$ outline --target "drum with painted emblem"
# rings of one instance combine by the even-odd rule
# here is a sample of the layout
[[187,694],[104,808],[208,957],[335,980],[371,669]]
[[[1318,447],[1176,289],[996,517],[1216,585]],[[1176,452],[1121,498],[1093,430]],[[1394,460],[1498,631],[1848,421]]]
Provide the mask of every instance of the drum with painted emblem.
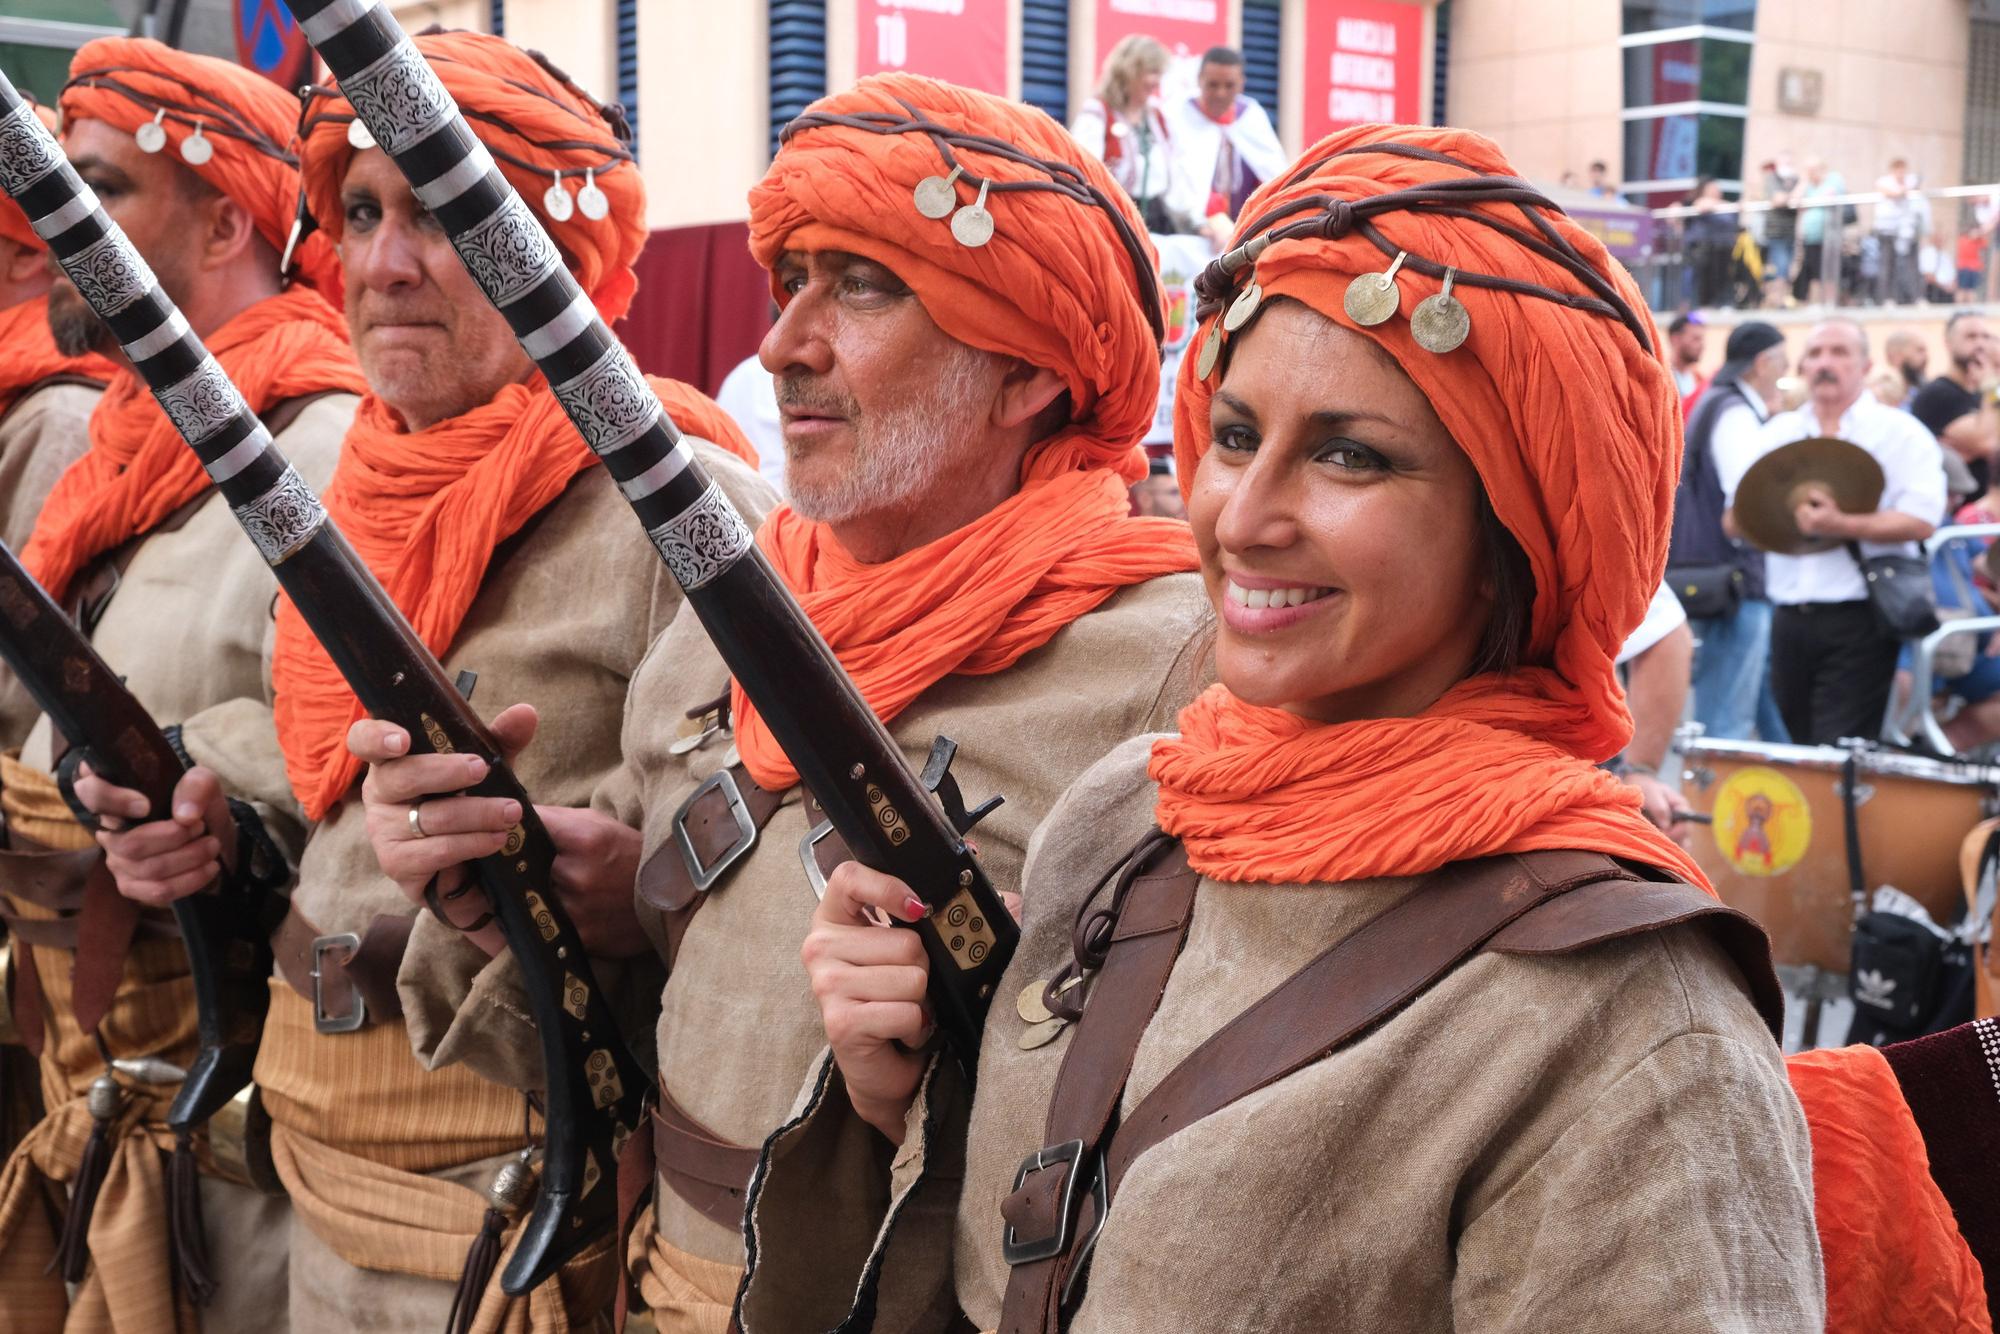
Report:
[[1953,921],[1963,901],[1958,849],[1967,832],[2000,804],[2000,768],[1924,757],[1861,744],[1853,747],[1783,745],[1701,738],[1690,729],[1679,739],[1684,767],[1682,792],[1693,808],[1713,821],[1694,830],[1694,856],[1724,901],[1758,919],[1770,936],[1778,965],[1812,965],[1836,974],[1848,971],[1854,910],[1842,775],[1851,754],[1856,765],[1855,820],[1864,893],[1891,884],[1918,899],[1941,925]]

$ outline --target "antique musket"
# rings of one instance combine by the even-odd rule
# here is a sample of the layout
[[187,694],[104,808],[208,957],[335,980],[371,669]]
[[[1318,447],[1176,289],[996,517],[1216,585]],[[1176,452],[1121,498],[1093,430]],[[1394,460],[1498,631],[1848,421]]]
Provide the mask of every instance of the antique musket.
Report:
[[[149,802],[148,821],[170,818],[173,790],[186,765],[158,723],[5,544],[0,541],[0,654],[69,746],[57,771],[67,801],[75,766],[85,762],[108,782],[137,791]],[[267,981],[273,963],[269,934],[283,901],[226,867],[215,885],[177,901],[172,910],[187,953],[196,996],[199,1050],[168,1111],[167,1124],[180,1138],[207,1121],[249,1083],[269,1000]]]
[[640,1122],[649,1081],[619,1034],[579,938],[552,889],[553,844],[491,734],[273,441],[263,426],[5,75],[0,73],[0,186],[17,202],[84,298],[102,318],[214,483],[370,716],[395,722],[410,733],[412,752],[475,753],[490,765],[487,776],[467,793],[517,800],[524,815],[501,851],[471,864],[520,968],[542,1049],[546,1130],[539,1190],[502,1279],[507,1292],[518,1295],[536,1285],[616,1221],[614,1170],[617,1154]]
[[[993,801],[968,814],[948,771],[953,745],[941,737],[920,778],[752,539],[739,514],[696,459],[639,371],[566,268],[555,245],[470,130],[448,92],[392,16],[375,0],[285,0],[376,143],[392,158],[545,377],[568,416],[614,478],[728,667],[857,861],[902,879],[934,910],[916,928],[930,962],[930,997],[936,1024],[972,1077],[986,1005],[1018,939],[1018,929],[962,835]],[[731,802],[740,838],[724,859],[739,856],[754,843],[757,831],[738,799]]]

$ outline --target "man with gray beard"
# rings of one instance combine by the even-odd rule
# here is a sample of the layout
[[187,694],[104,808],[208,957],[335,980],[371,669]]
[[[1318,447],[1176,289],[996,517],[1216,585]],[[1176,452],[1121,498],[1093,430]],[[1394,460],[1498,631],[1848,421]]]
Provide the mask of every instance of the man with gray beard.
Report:
[[[941,734],[960,746],[953,772],[969,803],[1006,798],[973,832],[995,886],[1016,887],[1030,834],[1072,778],[1119,739],[1169,726],[1201,681],[1207,613],[1185,524],[1130,516],[1126,489],[1147,467],[1138,444],[1157,402],[1160,300],[1141,220],[1098,163],[1045,115],[1000,99],[909,76],[886,75],[816,105],[787,129],[784,146],[750,199],[752,243],[783,309],[760,354],[777,383],[791,501],[768,516],[758,540],[871,705],[919,768]],[[741,1204],[761,1142],[785,1117],[825,1038],[800,955],[821,876],[846,856],[748,700],[733,685],[696,619],[684,611],[655,644],[630,686],[624,725],[625,779],[602,818],[640,828],[640,869],[630,925],[592,948],[656,949],[668,966],[659,1025],[660,1105],[624,1187],[657,1181],[628,1245],[638,1291],[661,1331],[723,1331],[744,1263]],[[401,974],[406,1013],[420,1054],[526,1087],[539,1075],[513,963],[427,919],[418,926]]]

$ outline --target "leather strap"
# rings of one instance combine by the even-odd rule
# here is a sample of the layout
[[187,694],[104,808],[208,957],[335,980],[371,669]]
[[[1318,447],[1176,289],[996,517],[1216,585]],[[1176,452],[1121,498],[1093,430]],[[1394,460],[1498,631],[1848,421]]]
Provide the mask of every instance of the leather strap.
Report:
[[[147,909],[119,894],[100,850],[94,847],[69,851],[53,851],[11,830],[11,846],[0,854],[0,879],[10,896],[61,915],[53,921],[2,914],[19,940],[72,952],[72,1014],[81,1031],[93,1032],[108,1012],[122,980],[125,960],[135,934],[157,939],[178,937],[170,912]],[[14,998],[24,1033],[43,1021],[39,975],[21,980]],[[33,969],[32,956],[24,952],[23,970]]]
[[[403,1011],[395,980],[415,921],[414,915],[379,915],[371,920],[356,947],[332,946],[315,954],[315,942],[326,936],[293,905],[270,939],[279,973],[295,992],[329,1014],[351,1013],[357,994],[365,1006],[368,1025],[402,1018]],[[316,966],[319,972],[317,999],[312,974]]]
[[[678,836],[669,838],[641,867],[637,883],[639,898],[662,912],[666,937],[666,963],[670,974],[688,929],[709,894],[699,891],[686,865]],[[734,847],[739,831],[725,791],[712,786],[690,805],[682,824],[693,850],[705,867]],[[755,830],[761,832],[782,805],[783,793],[767,791],[755,782],[741,762],[728,768]]]
[[[1739,965],[1768,1024],[1781,1020],[1782,1003],[1761,930],[1753,921],[1691,886],[1653,881],[1599,853],[1543,852],[1457,863],[1423,878],[1409,894],[1327,950],[1196,1048],[1115,1127],[1092,1125],[1107,1103],[1115,1116],[1145,1024],[1156,1008],[1174,960],[1154,945],[1145,971],[1112,972],[1137,943],[1173,932],[1173,955],[1185,938],[1186,914],[1175,928],[1163,927],[1155,896],[1130,896],[1059,1073],[1042,1157],[1002,1208],[1014,1240],[1062,1237],[1060,1252],[1013,1266],[999,1328],[1009,1334],[1043,1334],[1061,1329],[1067,1289],[1100,1220],[1100,1202],[1114,1199],[1125,1172],[1146,1149],[1247,1095],[1323,1058],[1382,1023],[1482,949],[1521,954],[1558,954],[1694,920],[1709,919]],[[1107,1012],[1119,1041],[1095,1040],[1089,1058],[1080,1056],[1098,1014]],[[1125,918],[1151,897],[1155,909],[1132,930]],[[1055,1152],[1080,1139],[1079,1152]]]
[[652,1114],[655,1169],[679,1197],[718,1225],[734,1230],[742,1226],[746,1191],[759,1159],[759,1148],[736,1145],[710,1131],[677,1103],[662,1085]]

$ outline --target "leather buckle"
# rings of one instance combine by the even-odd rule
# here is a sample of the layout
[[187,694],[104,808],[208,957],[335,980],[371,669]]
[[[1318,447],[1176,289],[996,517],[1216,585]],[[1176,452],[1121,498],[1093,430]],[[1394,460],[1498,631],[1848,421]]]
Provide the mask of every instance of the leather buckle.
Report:
[[326,954],[333,949],[345,949],[346,957],[342,962],[353,958],[360,948],[361,939],[358,933],[349,932],[316,937],[312,943],[310,975],[312,982],[313,1021],[317,1032],[325,1034],[358,1031],[366,1022],[366,1003],[358,987],[351,987],[352,1009],[346,1014],[328,1014],[324,1008],[322,962]]
[[[1069,1168],[1060,1200],[1055,1233],[1051,1237],[1022,1240],[1010,1223],[1003,1228],[1002,1248],[1003,1258],[1010,1266],[1044,1260],[1059,1255],[1068,1249],[1077,1217],[1085,1145],[1080,1138],[1057,1145],[1042,1148],[1025,1157],[1017,1171],[1013,1189],[1018,1193],[1029,1177],[1038,1172],[1065,1165]],[[1101,1157],[1090,1164],[1088,1191],[1098,1204],[1098,1221],[1093,1227],[1093,1235],[1101,1224],[1105,1201]]]
[[827,887],[826,877],[820,866],[817,855],[817,845],[835,832],[830,819],[822,819],[801,839],[798,850],[805,874],[816,898],[823,900]]
[[[747,853],[755,843],[758,831],[731,771],[727,767],[717,770],[696,787],[675,813],[673,821],[674,836],[689,877],[697,891],[706,891],[737,861]],[[686,821],[693,808],[711,792],[720,790],[737,828],[736,841],[705,867],[687,830]]]

